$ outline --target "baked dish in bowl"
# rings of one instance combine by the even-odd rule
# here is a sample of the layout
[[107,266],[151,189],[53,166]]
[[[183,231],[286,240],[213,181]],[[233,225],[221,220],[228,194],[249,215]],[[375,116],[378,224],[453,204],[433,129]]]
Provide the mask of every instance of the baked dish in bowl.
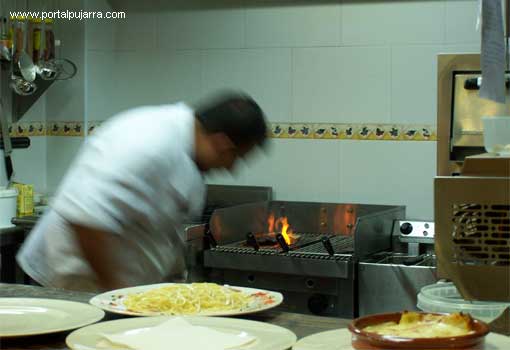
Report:
[[404,312],[370,315],[353,320],[349,326],[352,336],[352,346],[356,349],[363,350],[386,349],[418,349],[422,350],[437,349],[483,349],[485,337],[489,332],[489,327],[483,322],[472,318],[469,314],[459,313],[444,314],[436,313],[410,312]]

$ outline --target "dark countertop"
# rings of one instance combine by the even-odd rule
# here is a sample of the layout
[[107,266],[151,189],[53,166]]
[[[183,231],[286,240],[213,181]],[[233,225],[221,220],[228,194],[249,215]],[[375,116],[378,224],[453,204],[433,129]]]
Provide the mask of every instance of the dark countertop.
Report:
[[[278,311],[265,311],[256,314],[239,317],[242,318],[265,322],[281,326],[293,331],[299,339],[312,334],[333,329],[344,328],[349,324],[350,320],[335,318],[314,316]],[[73,292],[65,290],[14,284],[0,284],[0,297],[19,297],[42,298],[60,299],[87,303],[94,294],[81,292]],[[37,336],[15,339],[8,339],[0,340],[0,349],[5,350],[36,349],[43,350],[66,350],[70,349],[65,345],[65,338],[71,332],[64,332],[51,335]],[[108,314],[104,320],[123,318],[123,316]]]
[[13,226],[15,227],[5,228],[0,228],[0,248],[6,246],[22,243],[25,238],[26,234],[24,228],[19,226]]

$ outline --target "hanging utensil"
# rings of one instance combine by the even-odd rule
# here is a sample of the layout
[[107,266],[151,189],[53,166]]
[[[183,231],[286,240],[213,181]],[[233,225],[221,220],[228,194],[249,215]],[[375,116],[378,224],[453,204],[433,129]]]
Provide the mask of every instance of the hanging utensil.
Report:
[[24,96],[32,95],[37,89],[36,83],[30,82],[20,77],[13,76],[11,82],[10,86],[16,94]]
[[[0,59],[7,62],[11,61],[11,57],[12,41],[8,34],[9,29],[8,28],[7,18],[2,16],[1,20],[0,41]],[[0,13],[2,13],[1,11],[0,9]]]
[[11,53],[9,49],[9,48],[2,44],[0,47],[0,55],[2,60],[7,61],[11,61]]
[[20,56],[20,58],[18,62],[19,69],[22,76],[26,81],[31,82],[35,81],[37,72],[37,67],[33,62],[32,58],[25,52],[27,51],[23,51]]
[[[11,137],[11,145],[12,149],[25,149],[30,147],[31,143],[30,138],[28,137]],[[0,139],[0,150],[3,150],[4,148],[3,140]]]
[[49,61],[45,62],[40,62],[37,67],[38,69],[37,73],[38,73],[43,80],[55,80],[59,74],[61,70],[57,63],[54,61]]
[[58,68],[58,75],[56,79],[57,80],[67,80],[73,78],[76,74],[78,69],[75,63],[68,59],[56,59],[54,61]]
[[7,178],[9,185],[12,179],[13,171],[13,166],[11,157],[12,149],[11,139],[9,133],[8,123],[7,116],[4,112],[3,106],[0,101],[0,119],[1,133],[3,142],[4,154],[4,159]]

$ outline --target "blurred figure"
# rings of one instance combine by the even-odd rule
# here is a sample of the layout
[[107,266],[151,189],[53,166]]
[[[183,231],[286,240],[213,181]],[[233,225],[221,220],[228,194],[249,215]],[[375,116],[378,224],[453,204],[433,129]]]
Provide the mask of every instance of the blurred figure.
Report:
[[178,233],[181,224],[190,217],[201,214],[205,198],[205,186],[202,174],[214,168],[232,169],[237,160],[243,157],[266,140],[267,127],[263,111],[250,97],[240,94],[230,94],[213,100],[194,110],[184,104],[141,107],[118,114],[107,121],[88,138],[65,176],[47,213],[39,220],[17,256],[18,263],[33,280],[44,286],[86,291],[99,291],[164,281],[185,271],[184,243]]

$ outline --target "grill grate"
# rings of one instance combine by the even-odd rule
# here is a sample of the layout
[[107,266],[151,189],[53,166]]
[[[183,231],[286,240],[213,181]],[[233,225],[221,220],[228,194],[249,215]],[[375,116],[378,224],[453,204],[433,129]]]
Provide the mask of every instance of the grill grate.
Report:
[[[291,250],[301,249],[299,248],[303,246],[310,244],[314,242],[319,241],[325,236],[329,236],[329,235],[313,233],[299,233],[299,240],[293,244],[289,246]],[[255,249],[246,245],[246,241],[243,240],[225,245],[217,248],[235,248],[239,250],[246,250],[250,251]],[[272,246],[261,246],[259,251],[280,251],[281,249],[276,242],[276,244]]]
[[487,265],[510,266],[510,205],[489,205],[473,203],[467,204],[454,204],[452,208],[453,234],[453,238],[455,258],[458,262],[465,264],[478,265]]
[[[330,241],[336,254],[353,254],[353,247],[354,241],[353,237],[349,236],[341,236],[335,235],[330,237]],[[303,253],[311,253],[328,254],[328,253],[321,242],[318,242],[311,245],[296,250],[296,252]]]
[[[347,261],[352,258],[354,237],[346,236],[332,235],[326,234],[306,233],[300,235],[301,237],[296,246],[291,246],[291,250],[287,254],[293,257],[302,258],[343,260]],[[225,252],[235,254],[264,255],[279,255],[283,253],[279,247],[262,247],[257,251],[252,248],[245,245],[245,240],[225,245],[219,245],[211,250],[221,252]],[[329,237],[331,244],[336,255],[330,256],[321,241],[322,237]]]

